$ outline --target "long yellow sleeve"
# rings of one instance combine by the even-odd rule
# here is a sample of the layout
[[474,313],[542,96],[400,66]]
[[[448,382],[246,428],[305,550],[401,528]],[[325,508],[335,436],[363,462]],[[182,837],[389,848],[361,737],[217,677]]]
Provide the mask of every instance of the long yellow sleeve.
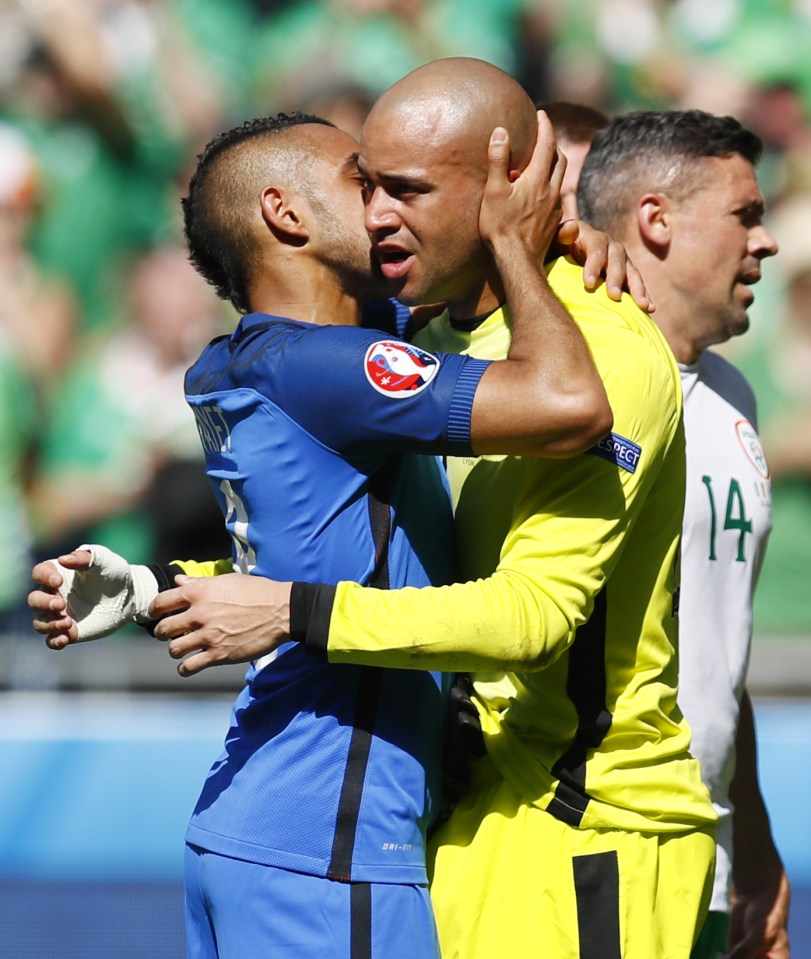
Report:
[[[633,547],[609,588],[639,594],[632,607],[637,618],[659,618],[669,619],[675,585],[673,574],[683,501],[684,451],[677,370],[657,331],[586,322],[582,325],[602,373],[615,416],[613,462],[608,448],[565,461],[487,457],[449,462],[449,474],[457,501],[457,552],[460,575],[469,581],[449,586],[388,592],[361,588],[351,583],[339,583],[331,616],[327,650],[331,661],[446,670],[535,670],[547,667],[571,644],[577,629],[590,617],[594,603],[632,538]],[[663,527],[659,511],[670,513]]]
[[185,560],[173,560],[172,564],[180,567],[187,576],[214,576],[234,572],[233,566],[230,557],[221,559],[207,561]]

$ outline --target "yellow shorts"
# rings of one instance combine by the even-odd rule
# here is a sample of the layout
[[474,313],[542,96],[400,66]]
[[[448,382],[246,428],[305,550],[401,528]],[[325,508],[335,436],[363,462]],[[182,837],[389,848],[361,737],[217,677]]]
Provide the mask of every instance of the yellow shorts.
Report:
[[438,922],[442,959],[688,959],[707,913],[713,881],[715,849],[714,829],[672,834],[645,834],[609,829],[578,829],[562,823],[548,813],[523,802],[485,756],[474,768],[473,789],[433,838],[429,852],[432,874],[431,894]]

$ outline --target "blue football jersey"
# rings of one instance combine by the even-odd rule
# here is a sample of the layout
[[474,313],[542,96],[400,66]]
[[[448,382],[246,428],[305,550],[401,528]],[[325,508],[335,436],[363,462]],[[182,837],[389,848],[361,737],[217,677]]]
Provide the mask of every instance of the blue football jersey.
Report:
[[[234,545],[233,560],[239,570],[276,579],[332,583],[347,579],[380,587],[420,586],[448,582],[452,572],[452,515],[443,469],[433,454],[469,454],[472,398],[487,363],[456,355],[432,355],[373,330],[342,326],[321,326],[253,313],[243,318],[233,336],[213,340],[186,376],[186,396],[195,414],[206,457],[206,467]],[[221,854],[316,875],[353,881],[425,883],[424,834],[438,807],[442,732],[446,711],[446,677],[435,673],[336,664],[296,643],[288,643],[274,657],[252,664],[233,710],[224,750],[210,771],[187,831],[187,842]]]

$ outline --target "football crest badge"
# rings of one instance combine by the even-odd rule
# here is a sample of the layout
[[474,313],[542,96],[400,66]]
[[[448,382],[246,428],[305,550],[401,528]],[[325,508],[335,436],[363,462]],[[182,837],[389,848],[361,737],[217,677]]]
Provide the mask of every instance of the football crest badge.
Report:
[[756,470],[764,479],[770,479],[770,471],[758,436],[753,426],[748,420],[743,419],[736,422],[735,427],[737,438],[745,454]]
[[366,377],[375,390],[387,396],[400,397],[413,396],[425,388],[438,372],[440,364],[436,356],[411,345],[396,341],[379,341],[370,345],[366,353],[364,362]]

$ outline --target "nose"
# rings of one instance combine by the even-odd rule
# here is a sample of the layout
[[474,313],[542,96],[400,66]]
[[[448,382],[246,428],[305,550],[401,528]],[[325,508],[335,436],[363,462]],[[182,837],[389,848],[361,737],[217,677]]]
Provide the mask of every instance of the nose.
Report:
[[391,200],[383,189],[377,187],[367,196],[364,221],[367,232],[371,235],[381,231],[395,231],[399,228],[400,220]]
[[751,231],[749,245],[751,254],[760,259],[775,255],[779,249],[777,242],[764,225],[760,224]]

